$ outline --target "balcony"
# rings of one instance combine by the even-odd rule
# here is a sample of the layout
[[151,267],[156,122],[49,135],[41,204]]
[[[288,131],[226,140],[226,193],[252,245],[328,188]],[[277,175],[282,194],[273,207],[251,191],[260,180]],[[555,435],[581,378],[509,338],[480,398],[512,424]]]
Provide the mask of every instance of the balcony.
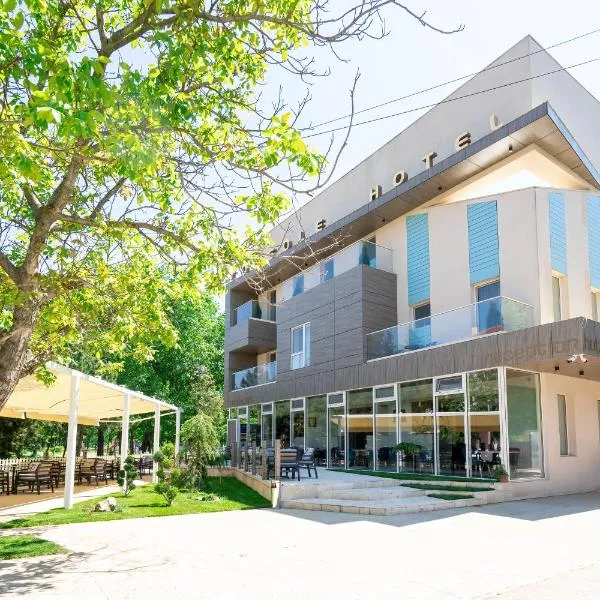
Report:
[[371,360],[471,339],[489,334],[519,330],[534,326],[534,310],[532,306],[506,297],[497,297],[449,311],[381,330],[367,335],[367,359]]
[[276,309],[275,305],[265,302],[261,302],[257,300],[250,300],[239,306],[233,310],[232,321],[232,326],[242,323],[252,318],[269,321],[276,321]]
[[232,390],[237,390],[252,387],[269,383],[276,381],[277,373],[277,361],[272,362],[245,369],[232,374]]
[[392,273],[392,250],[371,242],[360,241],[345,248],[333,255],[323,260],[283,283],[283,301],[288,300],[340,275],[359,265],[363,265]]

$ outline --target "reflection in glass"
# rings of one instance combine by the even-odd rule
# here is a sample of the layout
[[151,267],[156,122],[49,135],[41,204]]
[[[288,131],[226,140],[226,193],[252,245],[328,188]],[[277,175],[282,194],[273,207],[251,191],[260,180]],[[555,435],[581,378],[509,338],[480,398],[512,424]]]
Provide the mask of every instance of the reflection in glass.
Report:
[[509,470],[511,478],[543,477],[543,450],[541,428],[541,418],[539,392],[539,374],[507,369],[506,373],[509,452]]
[[499,410],[498,379],[498,372],[496,368],[491,370],[468,373],[468,385],[469,407],[469,412],[494,412]]
[[291,413],[292,417],[292,441],[291,446],[292,446],[303,451],[304,449],[304,432],[305,428],[304,417],[304,413],[303,409],[298,411],[294,411]]
[[464,415],[459,415],[437,416],[438,438],[439,470],[439,474],[446,475],[466,476],[466,453],[464,419]]
[[261,438],[263,447],[273,447],[274,443],[273,434],[273,416],[272,412],[267,414],[262,414],[261,423]]
[[398,384],[399,394],[400,412],[409,414],[420,413],[433,413],[433,383],[431,379],[416,381]]
[[404,448],[398,453],[399,468],[400,472],[434,473],[434,426],[433,415],[425,414],[420,414],[408,415],[402,414],[400,417],[400,441]]
[[379,402],[375,403],[375,447],[376,469],[386,471],[396,471],[397,464],[395,447],[397,443],[397,429],[396,402],[392,400]]
[[464,394],[462,391],[461,393],[438,396],[437,400],[438,402],[438,413],[459,412],[465,412],[465,399]]
[[348,417],[348,468],[373,468],[373,396],[372,388],[350,391],[347,395]]
[[260,428],[260,407],[257,405],[253,405],[248,408],[248,412],[249,416],[248,421],[248,441],[250,444],[254,443],[258,446],[260,446],[261,439]]
[[281,447],[285,448],[289,447],[290,437],[290,400],[285,401],[276,402],[274,406],[275,412],[275,438],[281,440]]
[[327,451],[326,453],[327,439],[326,410],[327,397],[324,395],[306,398],[305,444],[306,448],[313,448],[315,459],[319,464],[326,464]]
[[329,431],[328,430],[329,441],[328,439],[329,446],[328,450],[329,456],[329,466],[343,468],[345,464],[345,406],[329,407],[328,423]]

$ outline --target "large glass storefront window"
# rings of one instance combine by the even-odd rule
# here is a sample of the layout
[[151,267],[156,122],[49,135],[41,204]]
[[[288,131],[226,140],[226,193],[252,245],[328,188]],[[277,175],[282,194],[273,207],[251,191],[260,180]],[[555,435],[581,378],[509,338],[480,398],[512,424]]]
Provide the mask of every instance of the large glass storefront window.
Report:
[[348,418],[348,468],[373,469],[373,392],[371,387],[359,390],[348,392],[347,396]]
[[291,446],[303,452],[305,444],[304,442],[305,428],[304,399],[292,400],[291,424],[292,436],[292,441]]
[[383,471],[397,471],[397,455],[395,449],[397,442],[397,404],[395,396],[395,386],[375,389],[374,393],[375,409],[375,451],[376,469]]
[[501,463],[501,444],[498,369],[468,373],[467,381],[471,454],[471,476],[493,477],[493,468]]
[[281,448],[288,448],[290,444],[290,400],[275,403],[275,438],[281,440]]
[[315,460],[321,465],[326,464],[327,452],[326,448],[327,444],[327,431],[326,416],[327,398],[324,394],[320,396],[309,397],[306,399],[305,424],[305,444],[306,448],[313,448]]
[[400,450],[398,454],[399,472],[433,473],[435,468],[434,453],[433,383],[431,379],[398,384],[398,399],[400,410]]
[[268,405],[263,407],[261,415],[261,434],[262,446],[272,448],[274,444],[273,427],[273,404]]
[[543,452],[541,422],[539,374],[507,369],[506,374],[509,457],[509,472],[512,479],[539,477],[544,477],[543,464]]
[[253,405],[248,408],[248,443],[250,444],[254,443],[256,446],[260,446],[261,441],[260,426],[260,409],[258,405]]
[[345,464],[345,406],[328,406],[328,428],[329,462],[330,467],[344,468]]

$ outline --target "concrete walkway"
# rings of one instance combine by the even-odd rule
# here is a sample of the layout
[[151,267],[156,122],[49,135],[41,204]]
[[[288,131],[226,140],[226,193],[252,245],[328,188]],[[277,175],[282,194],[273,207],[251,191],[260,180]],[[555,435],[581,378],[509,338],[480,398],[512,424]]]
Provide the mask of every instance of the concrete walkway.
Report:
[[600,593],[600,493],[505,503],[482,507],[419,514],[382,517],[288,510],[257,510],[59,526],[42,532],[42,536],[69,547],[71,555],[5,562],[0,565],[0,597],[114,599],[134,598],[267,599],[357,599],[448,600],[467,599],[534,600],[597,599]]

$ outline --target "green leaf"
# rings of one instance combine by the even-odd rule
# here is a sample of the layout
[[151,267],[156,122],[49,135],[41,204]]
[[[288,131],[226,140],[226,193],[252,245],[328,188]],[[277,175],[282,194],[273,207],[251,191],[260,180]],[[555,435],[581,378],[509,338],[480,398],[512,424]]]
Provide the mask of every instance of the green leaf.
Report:
[[46,107],[38,107],[36,110],[38,117],[49,123],[54,123],[59,124],[61,121],[61,113],[54,109],[55,108],[44,106]]

